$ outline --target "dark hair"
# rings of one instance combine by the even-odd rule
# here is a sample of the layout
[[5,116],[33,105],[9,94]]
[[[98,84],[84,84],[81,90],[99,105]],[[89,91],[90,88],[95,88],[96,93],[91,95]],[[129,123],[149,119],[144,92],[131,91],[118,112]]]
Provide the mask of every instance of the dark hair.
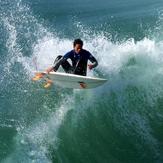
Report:
[[73,43],[74,47],[76,44],[81,44],[79,45],[83,46],[83,41],[80,39],[75,39]]

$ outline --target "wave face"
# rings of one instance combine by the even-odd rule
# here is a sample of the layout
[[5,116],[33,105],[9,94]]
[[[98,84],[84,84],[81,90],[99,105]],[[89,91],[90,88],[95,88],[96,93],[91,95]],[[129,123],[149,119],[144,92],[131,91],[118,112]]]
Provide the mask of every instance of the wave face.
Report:
[[[1,58],[0,65],[1,70],[0,77],[0,162],[5,163],[16,163],[20,162],[29,163],[33,162],[44,163],[60,162],[69,163],[77,162],[86,163],[99,163],[103,162],[124,163],[141,163],[152,162],[159,163],[163,162],[163,109],[163,45],[162,0],[147,0],[132,2],[128,0],[121,2],[103,0],[99,2],[90,0],[85,2],[79,0],[72,2],[65,0],[65,2],[48,0],[45,2],[38,0],[34,1],[30,0],[20,0],[6,1],[0,0],[0,54]],[[72,48],[73,39],[79,37],[84,40],[84,48],[89,50],[99,61],[99,66],[93,71],[89,71],[87,75],[107,78],[108,82],[104,85],[95,89],[89,90],[77,90],[65,89],[54,86],[50,89],[43,89],[43,81],[33,83],[31,79],[35,70],[42,70],[53,64],[54,58],[58,55],[64,54]]]

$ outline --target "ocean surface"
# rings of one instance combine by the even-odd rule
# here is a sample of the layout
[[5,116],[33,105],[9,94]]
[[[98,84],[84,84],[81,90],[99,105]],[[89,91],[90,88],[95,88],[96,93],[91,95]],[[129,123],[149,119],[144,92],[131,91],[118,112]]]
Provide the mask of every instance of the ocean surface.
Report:
[[[163,0],[157,0],[51,0],[0,0],[0,102],[0,162],[4,163],[163,163]],[[35,70],[43,70],[52,65],[54,60],[57,55],[62,55],[73,48],[72,43],[75,38],[81,38],[84,42],[84,48],[88,50],[97,58],[99,65],[94,71],[88,71],[88,75],[107,78],[108,82],[102,86],[94,89],[86,90],[75,90],[58,87],[54,84],[51,89],[43,89],[44,81],[34,82],[31,79]]]

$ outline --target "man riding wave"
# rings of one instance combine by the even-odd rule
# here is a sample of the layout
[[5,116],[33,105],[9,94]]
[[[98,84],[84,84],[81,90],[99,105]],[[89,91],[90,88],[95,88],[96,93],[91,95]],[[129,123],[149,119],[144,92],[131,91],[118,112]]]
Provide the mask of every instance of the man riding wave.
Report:
[[[88,66],[90,70],[94,68],[98,65],[98,63],[94,56],[88,51],[84,49],[83,48],[83,41],[80,39],[75,39],[73,43],[73,50],[70,51],[63,56],[59,55],[59,57],[58,55],[54,62],[54,66],[51,67],[46,70],[47,74],[48,73],[52,71],[54,71],[56,72],[60,66],[61,65],[65,72],[68,73],[85,76],[87,75],[87,66],[88,60],[93,64],[88,64]],[[73,64],[71,64],[66,60],[71,59],[72,63]]]

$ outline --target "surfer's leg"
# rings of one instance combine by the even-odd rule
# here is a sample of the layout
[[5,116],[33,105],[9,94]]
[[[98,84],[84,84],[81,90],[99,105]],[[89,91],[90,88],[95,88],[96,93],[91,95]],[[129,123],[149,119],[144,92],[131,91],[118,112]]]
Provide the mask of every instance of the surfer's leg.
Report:
[[75,71],[74,74],[84,76],[86,76],[87,72],[86,71],[86,67],[84,70],[82,67],[78,67]]
[[64,61],[63,61],[61,65],[62,65],[63,68],[66,73],[71,73],[72,71],[72,67],[70,63],[66,60]]
[[54,62],[54,64],[55,66],[57,62],[58,64],[58,61],[64,56],[60,55],[58,56],[57,56]]
[[[55,59],[55,61],[54,61],[54,67],[56,68],[55,66],[61,61],[61,65],[65,72],[67,73],[71,73],[72,72],[72,67],[71,64],[67,60],[62,60],[63,59],[63,56],[61,56],[61,55],[57,56],[57,58]],[[58,69],[59,67],[56,70]],[[61,60],[62,60],[62,61]]]
[[64,56],[61,55],[57,56],[54,62],[54,66],[53,67],[55,71],[57,71],[62,61],[63,57]]

